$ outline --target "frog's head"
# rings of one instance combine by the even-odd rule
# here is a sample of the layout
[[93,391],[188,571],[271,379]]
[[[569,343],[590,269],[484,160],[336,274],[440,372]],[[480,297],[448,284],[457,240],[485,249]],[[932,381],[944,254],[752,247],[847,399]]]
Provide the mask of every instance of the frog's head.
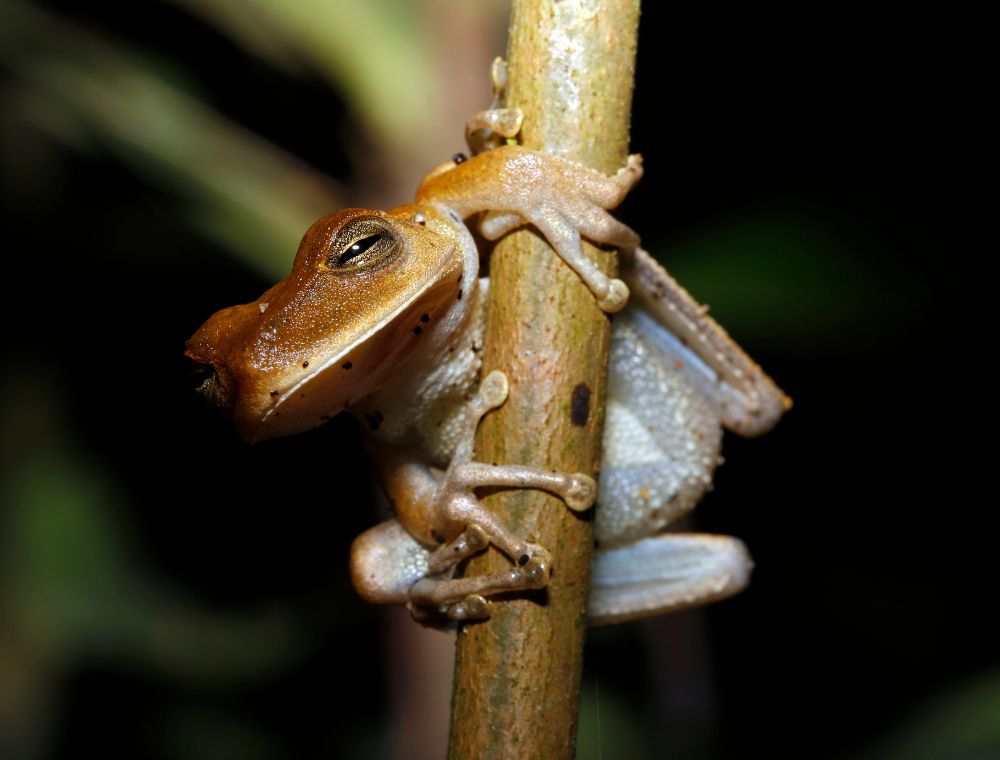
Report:
[[460,246],[444,225],[430,225],[410,206],[389,213],[349,208],[321,218],[305,233],[289,276],[263,294],[257,301],[220,310],[205,322],[187,343],[187,356],[205,367],[208,374],[199,390],[231,414],[241,436],[251,441],[295,433],[315,426],[379,389],[404,360],[418,350],[428,331],[456,300],[464,267]]

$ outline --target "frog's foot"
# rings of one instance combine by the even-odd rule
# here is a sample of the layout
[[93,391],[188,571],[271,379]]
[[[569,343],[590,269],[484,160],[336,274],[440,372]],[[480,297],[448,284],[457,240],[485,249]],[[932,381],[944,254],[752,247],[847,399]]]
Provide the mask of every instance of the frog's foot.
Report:
[[410,588],[408,605],[415,618],[436,616],[454,620],[482,619],[489,616],[489,606],[486,597],[502,593],[544,588],[548,583],[551,572],[551,560],[547,552],[537,545],[526,544],[526,560],[518,566],[488,575],[443,579],[428,577],[421,579]]
[[495,240],[526,223],[532,223],[542,232],[559,255],[577,274],[592,292],[602,310],[611,313],[621,310],[627,302],[630,290],[622,280],[608,277],[584,254],[581,244],[581,236],[598,243],[613,245],[630,256],[639,243],[639,237],[633,230],[615,219],[605,210],[617,206],[643,174],[641,155],[634,154],[629,156],[625,166],[610,177],[573,162],[553,159],[544,179],[552,183],[544,199],[520,213],[509,211],[489,211],[480,222],[480,230],[486,239]]
[[416,200],[434,207],[456,222],[478,212],[496,212],[482,229],[486,237],[495,238],[521,224],[531,223],[544,235],[555,250],[593,292],[602,310],[613,311],[621,309],[627,300],[628,290],[624,283],[604,275],[582,250],[581,237],[618,247],[629,257],[639,244],[639,237],[633,230],[613,218],[607,211],[617,206],[642,175],[642,161],[639,155],[630,156],[622,169],[610,177],[576,162],[513,145],[506,145],[482,153],[462,162],[448,162],[427,176],[417,192]]
[[467,130],[471,131],[478,130],[488,130],[495,133],[505,139],[512,139],[519,133],[523,124],[523,111],[518,108],[511,109],[507,108],[492,108],[473,115],[467,124]]
[[470,594],[464,598],[452,604],[445,604],[434,607],[423,605],[412,600],[408,601],[406,605],[413,619],[421,624],[433,627],[442,627],[451,622],[465,622],[489,619],[490,615],[490,604],[485,597],[479,594]]
[[[596,483],[591,477],[582,473],[558,473],[540,468],[520,465],[497,465],[471,462],[475,434],[482,417],[489,411],[503,405],[509,393],[509,383],[503,371],[494,370],[483,379],[477,393],[469,402],[461,435],[454,457],[442,482],[442,488],[454,494],[464,494],[471,498],[455,498],[453,511],[460,513],[453,516],[469,517],[464,521],[468,527],[480,522],[472,513],[482,512],[492,516],[471,494],[472,490],[479,487],[533,488],[548,491],[560,496],[573,511],[584,511],[592,506],[596,497]],[[482,524],[492,540],[496,532],[488,526],[496,520],[490,520]]]
[[505,107],[506,97],[507,74],[506,61],[501,57],[496,57],[491,66],[491,84],[494,97],[490,108],[474,115],[466,124],[466,140],[473,155],[477,155],[486,151],[500,146],[507,140],[514,138],[520,131],[523,121],[523,112],[519,109],[509,109]]
[[629,297],[629,289],[622,280],[608,277],[582,252],[580,231],[590,239],[615,245],[629,252],[637,247],[639,239],[631,229],[616,220],[605,212],[601,211],[603,218],[591,218],[586,220],[586,227],[581,224],[577,228],[572,221],[559,217],[548,218],[542,221],[526,219],[517,214],[508,212],[488,212],[480,222],[480,231],[488,240],[495,240],[529,221],[533,221],[543,233],[557,252],[577,274],[594,295],[599,307],[607,313],[614,313],[625,307]]
[[444,572],[466,558],[485,549],[489,544],[489,537],[486,531],[477,523],[470,523],[458,537],[436,549],[428,558],[428,573],[434,575]]
[[490,617],[489,603],[481,594],[470,594],[466,598],[447,609],[446,614],[449,619],[456,621],[483,620]]
[[491,410],[499,407],[505,402],[509,392],[509,384],[506,376],[503,372],[494,370],[483,379],[477,392],[467,404],[465,418],[459,437],[459,441],[452,459],[452,469],[458,462],[466,462],[471,459],[475,443],[475,434],[482,417]]
[[520,131],[523,123],[523,113],[520,109],[493,108],[474,114],[466,124],[466,140],[472,154],[476,155],[498,147],[510,139],[514,139]]
[[494,97],[494,107],[501,106],[505,103],[506,97],[506,90],[508,79],[506,60],[501,56],[496,56],[492,62],[490,70],[491,86]]
[[[597,490],[594,479],[582,473],[559,473],[536,467],[517,465],[496,465],[470,461],[477,427],[486,412],[503,404],[510,388],[503,372],[493,371],[483,380],[478,391],[469,403],[456,452],[444,475],[437,483],[434,496],[433,522],[438,525],[465,526],[459,536],[434,550],[428,559],[428,573],[410,589],[410,602],[417,607],[433,607],[446,616],[469,614],[467,606],[455,606],[471,594],[486,596],[497,593],[542,587],[547,584],[551,568],[551,557],[544,548],[528,542],[511,532],[499,517],[479,501],[474,492],[477,487],[533,488],[547,491],[561,497],[572,510],[583,511],[593,506]],[[441,578],[460,561],[484,548],[491,543],[510,558],[514,566],[502,573],[462,578]]]
[[532,488],[547,491],[559,496],[565,501],[568,507],[575,511],[585,511],[592,506],[596,498],[597,487],[594,479],[582,473],[558,473],[540,468],[520,465],[497,465],[469,462],[457,466],[453,475],[456,481],[469,488],[488,487]]

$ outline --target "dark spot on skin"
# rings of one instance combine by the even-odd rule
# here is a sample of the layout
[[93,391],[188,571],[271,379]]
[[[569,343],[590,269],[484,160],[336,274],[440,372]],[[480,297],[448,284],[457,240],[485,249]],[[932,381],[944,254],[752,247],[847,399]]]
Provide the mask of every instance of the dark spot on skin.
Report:
[[463,294],[463,290],[461,289],[459,289],[457,293],[457,300],[461,301]]
[[518,565],[523,566],[530,560],[528,554],[522,554],[518,559]]
[[413,330],[414,334],[419,335],[422,333],[422,329],[419,325],[413,328]]
[[477,352],[481,349],[473,343],[471,346],[471,351],[474,353],[479,353]]
[[273,390],[269,393],[271,397],[275,397],[279,395],[279,391],[277,390]]
[[376,410],[373,414],[365,415],[365,419],[369,426],[370,430],[374,432],[378,430],[384,419],[383,415],[380,411]]
[[453,162],[457,165],[465,162],[467,158],[464,153],[459,152],[453,155],[452,158]]
[[309,366],[309,362],[308,361],[304,361],[302,364],[303,369],[304,368],[306,368]]
[[420,321],[424,323],[428,323],[430,319],[428,314],[426,313],[425,313],[421,316]]
[[353,365],[351,361],[346,361],[342,366],[343,369],[347,370],[351,369]]
[[588,386],[584,383],[580,383],[573,389],[571,401],[571,421],[574,426],[583,426],[587,424],[589,417],[589,404],[591,392]]
[[305,398],[305,393],[300,393],[300,398]]

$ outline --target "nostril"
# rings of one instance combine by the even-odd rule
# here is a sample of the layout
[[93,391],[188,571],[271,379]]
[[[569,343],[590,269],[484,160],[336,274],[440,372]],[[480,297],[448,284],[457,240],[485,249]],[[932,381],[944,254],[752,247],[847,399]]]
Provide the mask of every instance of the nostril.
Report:
[[190,374],[195,390],[200,391],[201,387],[207,382],[211,380],[217,380],[217,373],[212,365],[199,362],[192,362]]
[[227,408],[227,396],[224,385],[215,367],[211,364],[194,361],[191,370],[191,376],[195,391],[206,399],[222,408]]

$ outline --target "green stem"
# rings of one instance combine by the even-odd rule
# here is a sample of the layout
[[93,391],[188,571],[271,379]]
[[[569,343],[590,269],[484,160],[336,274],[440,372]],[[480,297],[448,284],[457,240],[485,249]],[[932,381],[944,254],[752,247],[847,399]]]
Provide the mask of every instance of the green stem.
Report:
[[[466,626],[458,637],[449,758],[573,758],[575,746],[585,617],[593,539],[593,520],[573,514],[559,499],[539,492],[511,490],[488,496],[487,503],[518,533],[552,552],[554,573],[546,591],[495,602],[490,621]],[[493,252],[483,372],[498,368],[507,373],[512,386],[508,402],[481,425],[478,450],[481,461],[543,465],[559,471],[596,473],[599,466],[610,327],[589,291],[537,234],[523,230],[507,237]],[[639,11],[639,0],[514,0],[511,24],[508,105],[524,110],[523,145],[578,161],[610,174],[625,164]],[[511,561],[492,549],[469,565],[469,574],[498,572]],[[610,272],[615,265],[614,256],[587,245],[587,253]]]

